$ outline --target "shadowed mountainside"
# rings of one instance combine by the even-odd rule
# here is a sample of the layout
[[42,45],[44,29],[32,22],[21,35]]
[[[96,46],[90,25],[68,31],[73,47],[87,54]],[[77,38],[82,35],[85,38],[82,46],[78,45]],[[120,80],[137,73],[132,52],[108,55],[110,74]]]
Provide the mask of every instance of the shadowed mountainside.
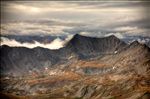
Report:
[[[86,99],[149,99],[150,97],[150,52],[150,48],[144,44],[142,44],[137,41],[135,41],[128,45],[120,40],[114,36],[111,36],[103,38],[97,38],[85,37],[77,34],[62,48],[58,50],[51,50],[38,47],[33,49],[24,48],[24,47],[16,48],[18,47],[1,46],[1,53],[2,57],[1,66],[1,71],[6,75],[1,75],[1,91],[0,96],[5,97],[23,99]],[[12,73],[18,73],[23,75],[14,76]]]
[[25,73],[29,71],[30,70],[34,70],[36,71],[45,67],[48,67],[54,65],[54,64],[67,61],[69,57],[73,55],[74,56],[78,58],[85,59],[92,57],[108,54],[114,54],[115,51],[119,51],[124,48],[127,44],[120,40],[116,37],[115,36],[111,36],[103,38],[95,38],[87,37],[76,34],[66,45],[66,46],[60,49],[56,50],[51,50],[38,47],[31,49],[23,47],[11,47],[3,45],[0,49],[1,53],[1,71],[3,74],[3,71],[17,73]]

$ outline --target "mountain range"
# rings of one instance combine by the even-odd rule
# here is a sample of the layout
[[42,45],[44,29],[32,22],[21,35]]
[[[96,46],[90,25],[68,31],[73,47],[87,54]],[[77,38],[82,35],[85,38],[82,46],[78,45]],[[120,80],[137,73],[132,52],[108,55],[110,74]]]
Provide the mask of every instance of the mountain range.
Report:
[[52,50],[38,47],[31,49],[23,47],[10,47],[6,45],[2,45],[0,49],[1,53],[1,65],[0,69],[2,78],[1,79],[1,96],[5,97],[9,97],[26,98],[32,99],[36,98],[41,99],[150,99],[142,97],[149,97],[150,87],[149,81],[150,73],[150,48],[145,44],[135,41],[129,44],[119,39],[113,35],[106,37],[101,38],[89,37],[76,34],[70,41],[66,43],[64,47],[56,50]]
[[6,70],[7,71],[11,71],[11,69],[14,69],[12,72],[14,73],[14,71],[19,72],[25,73],[30,70],[35,69],[41,69],[44,67],[52,66],[53,65],[62,61],[67,61],[69,56],[73,55],[77,57],[77,58],[84,59],[94,57],[100,55],[113,54],[116,52],[114,51],[119,51],[124,48],[127,44],[120,40],[116,37],[112,35],[112,36],[107,37],[103,38],[94,38],[78,35],[80,34],[76,34],[64,47],[57,50],[51,50],[39,47],[38,47],[31,49],[23,47],[10,47],[6,45],[1,46],[1,58],[2,56],[1,63],[2,67],[1,68],[2,72]]

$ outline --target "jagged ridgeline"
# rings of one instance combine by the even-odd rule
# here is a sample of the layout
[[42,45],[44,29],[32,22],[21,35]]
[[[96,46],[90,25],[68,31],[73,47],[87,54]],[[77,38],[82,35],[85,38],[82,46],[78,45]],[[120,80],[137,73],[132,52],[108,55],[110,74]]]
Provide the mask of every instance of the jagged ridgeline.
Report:
[[31,49],[23,47],[10,47],[6,45],[1,46],[0,51],[1,49],[1,73],[6,72],[20,72],[25,73],[30,70],[35,69],[40,70],[38,69],[42,69],[45,66],[53,66],[53,65],[62,61],[68,61],[68,57],[69,57],[72,55],[76,56],[77,58],[84,59],[88,59],[92,57],[96,57],[96,56],[113,54],[118,51],[121,51],[125,46],[126,48],[127,44],[116,37],[112,35],[112,36],[102,38],[98,38],[82,36],[78,34],[76,34],[64,47],[57,50],[51,50],[39,47],[38,47]]

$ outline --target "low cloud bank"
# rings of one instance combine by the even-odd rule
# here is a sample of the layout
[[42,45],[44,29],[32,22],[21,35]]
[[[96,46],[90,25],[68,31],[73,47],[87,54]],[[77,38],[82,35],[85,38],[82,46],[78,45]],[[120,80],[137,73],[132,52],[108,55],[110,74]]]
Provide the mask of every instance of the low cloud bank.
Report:
[[32,48],[39,47],[51,49],[58,49],[64,47],[64,45],[74,36],[70,35],[69,36],[64,39],[66,40],[63,40],[59,38],[54,39],[51,43],[45,44],[35,41],[33,42],[35,43],[21,43],[17,41],[14,39],[9,39],[5,37],[1,37],[1,45],[7,45],[13,47],[23,47]]
[[[74,35],[69,35],[64,38],[66,39],[62,39],[58,37],[53,40],[52,42],[48,43],[43,43],[36,41],[33,42],[35,43],[30,43],[28,42],[22,43],[18,41],[15,40],[15,37],[14,39],[10,39],[6,37],[1,37],[1,42],[0,40],[1,45],[7,45],[13,47],[24,47],[31,48],[40,47],[50,49],[58,49],[64,47],[68,41],[69,42],[72,39]],[[111,35],[113,35],[129,44],[134,41],[136,40],[137,41],[141,43],[142,43],[146,44],[150,42],[150,37],[138,36],[132,36],[132,35],[130,36],[126,34],[120,33],[109,33],[107,34],[99,33],[99,36],[94,35],[93,33],[93,36],[91,32],[80,32],[79,34],[84,36],[97,37],[107,37]]]
[[[105,37],[113,35],[120,39],[122,39],[126,37],[126,35],[122,33],[103,33],[99,32],[96,34],[97,33],[87,32],[80,32],[79,34],[92,37]],[[97,36],[97,34],[98,34],[98,35]]]
[[104,36],[116,35],[115,36],[120,39],[121,39],[125,38],[125,35],[120,33],[109,33]]

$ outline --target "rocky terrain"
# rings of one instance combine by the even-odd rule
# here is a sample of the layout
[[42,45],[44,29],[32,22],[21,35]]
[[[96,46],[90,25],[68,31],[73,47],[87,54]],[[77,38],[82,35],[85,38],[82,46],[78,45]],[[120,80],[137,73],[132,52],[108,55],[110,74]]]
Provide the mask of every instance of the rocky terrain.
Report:
[[1,88],[0,96],[4,98],[13,99],[150,99],[150,49],[147,45],[139,43],[138,41],[135,41],[130,44],[127,44],[116,37],[112,35],[108,37],[102,38],[95,38],[87,37],[76,34],[63,48],[56,50],[51,50],[38,47],[33,49],[30,49],[22,47],[11,47],[4,45],[0,47],[1,53],[1,84]]
[[11,72],[16,75],[17,74],[19,73],[19,75],[27,72],[30,70],[35,70],[37,71],[43,69],[43,68],[52,66],[57,63],[66,62],[69,60],[67,59],[73,56],[77,58],[84,59],[88,59],[92,57],[100,56],[108,54],[112,54],[116,51],[118,51],[127,45],[125,43],[114,36],[110,36],[105,38],[95,38],[87,37],[76,34],[66,45],[66,46],[57,50],[51,50],[39,47],[37,47],[33,49],[31,49],[23,47],[11,47],[3,45],[0,50],[2,59],[1,60],[1,64],[2,66],[0,68],[1,72],[7,73],[6,72],[10,73]]

